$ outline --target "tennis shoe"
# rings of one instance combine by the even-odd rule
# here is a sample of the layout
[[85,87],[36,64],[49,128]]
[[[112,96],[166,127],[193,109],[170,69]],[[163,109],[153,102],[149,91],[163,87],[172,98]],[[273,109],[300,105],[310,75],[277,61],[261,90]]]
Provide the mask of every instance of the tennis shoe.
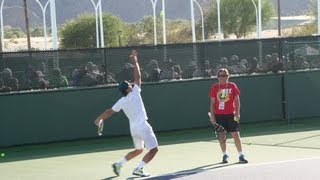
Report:
[[228,163],[229,156],[225,154],[224,156],[223,154],[222,163]]
[[120,171],[122,166],[120,164],[116,163],[115,163],[112,165],[113,171],[118,177],[120,175]]
[[240,155],[239,158],[239,163],[244,163],[242,164],[248,163],[248,160],[245,159],[244,155]]
[[143,171],[143,168],[140,169],[136,168],[135,168],[132,174],[137,176],[144,177],[148,177],[151,175],[149,174],[148,173]]

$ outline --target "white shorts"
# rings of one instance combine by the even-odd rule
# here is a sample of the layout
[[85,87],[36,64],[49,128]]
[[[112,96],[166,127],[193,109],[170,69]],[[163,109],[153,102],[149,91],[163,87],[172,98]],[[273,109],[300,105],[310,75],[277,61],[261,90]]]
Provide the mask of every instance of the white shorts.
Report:
[[131,134],[133,141],[135,149],[142,149],[145,147],[149,150],[159,146],[155,135],[151,126],[147,123],[145,124],[147,125],[134,129],[131,130]]

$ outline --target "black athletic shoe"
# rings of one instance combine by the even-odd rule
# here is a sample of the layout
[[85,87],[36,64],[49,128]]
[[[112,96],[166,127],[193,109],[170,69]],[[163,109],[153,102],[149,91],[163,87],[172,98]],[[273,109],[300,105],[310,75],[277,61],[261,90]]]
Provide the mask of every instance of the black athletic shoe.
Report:
[[225,154],[226,155],[223,155],[222,163],[228,163],[229,156]]
[[248,160],[245,159],[244,155],[240,155],[239,158],[239,163],[244,163],[242,164],[248,163]]

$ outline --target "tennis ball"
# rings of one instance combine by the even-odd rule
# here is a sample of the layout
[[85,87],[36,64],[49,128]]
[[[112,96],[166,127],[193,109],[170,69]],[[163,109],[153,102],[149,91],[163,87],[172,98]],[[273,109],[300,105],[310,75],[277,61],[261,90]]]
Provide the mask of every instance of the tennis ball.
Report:
[[252,141],[250,140],[248,143],[248,145],[252,145]]
[[4,157],[5,155],[5,153],[1,153],[1,157]]

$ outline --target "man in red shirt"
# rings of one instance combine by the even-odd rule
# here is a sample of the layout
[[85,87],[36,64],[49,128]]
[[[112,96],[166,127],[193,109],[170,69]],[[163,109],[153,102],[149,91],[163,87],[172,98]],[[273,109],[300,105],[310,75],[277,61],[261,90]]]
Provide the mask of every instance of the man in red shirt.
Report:
[[[217,75],[219,82],[211,86],[209,94],[210,100],[211,100],[210,105],[210,111],[212,115],[210,119],[211,123],[215,126],[217,124],[221,125],[229,133],[231,133],[235,143],[235,145],[239,153],[239,163],[248,163],[243,154],[242,153],[242,147],[240,135],[239,131],[240,109],[240,91],[236,84],[228,81],[229,77],[229,71],[224,68],[217,70]],[[222,163],[228,163],[228,156],[226,150],[226,141],[221,141],[220,139],[226,139],[226,135],[227,134],[223,133],[222,137],[219,139],[220,145],[223,155]]]

